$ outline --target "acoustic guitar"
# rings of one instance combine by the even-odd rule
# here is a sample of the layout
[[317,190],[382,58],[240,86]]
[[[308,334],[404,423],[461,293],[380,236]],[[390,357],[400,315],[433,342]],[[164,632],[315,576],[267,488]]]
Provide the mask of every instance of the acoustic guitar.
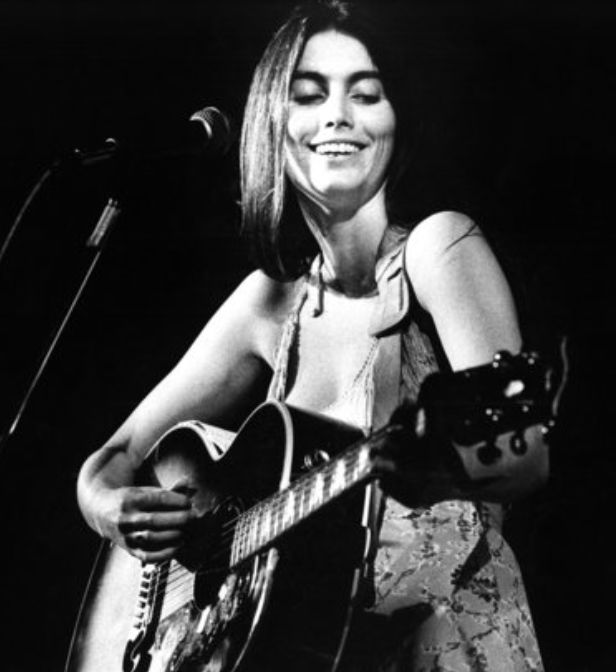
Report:
[[410,455],[421,441],[451,441],[483,452],[484,462],[499,460],[498,449],[490,439],[499,434],[550,421],[554,415],[556,395],[562,391],[562,380],[533,353],[498,353],[491,364],[455,373],[436,373],[425,379],[416,405],[396,411],[388,425],[367,437],[356,427],[275,401],[266,401],[251,414],[236,434],[196,421],[181,422],[166,432],[152,448],[142,470],[143,481],[170,488],[182,477],[194,493],[194,506],[203,513],[194,534],[194,541],[178,558],[156,564],[142,563],[119,547],[103,542],[81,607],[66,666],[66,672],[333,672],[340,667],[355,615],[366,599],[372,543],[369,522],[372,489],[365,486],[380,476],[374,466],[375,454],[403,444]]

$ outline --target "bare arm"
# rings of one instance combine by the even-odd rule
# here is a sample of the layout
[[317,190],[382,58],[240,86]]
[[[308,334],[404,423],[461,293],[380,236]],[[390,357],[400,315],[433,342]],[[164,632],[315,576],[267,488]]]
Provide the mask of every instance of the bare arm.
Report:
[[[426,219],[412,233],[407,246],[407,268],[419,302],[432,317],[445,352],[453,371],[489,363],[497,351],[504,350],[518,354],[522,344],[515,307],[509,286],[495,257],[484,237],[468,218],[458,213],[443,212]],[[501,458],[488,465],[479,460],[478,447],[455,447],[471,485],[465,493],[450,493],[491,500],[506,501],[518,498],[534,490],[546,480],[548,473],[548,452],[539,426],[532,426],[523,433],[528,448],[523,455],[514,454],[510,445],[511,433],[503,434],[495,442],[501,453]]]
[[134,486],[135,475],[147,452],[163,432],[181,420],[197,418],[208,422],[221,423],[236,416],[253,390],[268,372],[268,338],[275,339],[276,327],[273,306],[276,300],[274,284],[260,273],[253,273],[236,290],[212,318],[177,365],[145,398],[103,447],[88,458],[81,469],[78,481],[78,500],[84,516],[93,529],[121,545],[141,559],[152,561],[171,557],[183,542],[187,529],[197,514],[192,508],[190,493],[183,491],[181,483],[173,490]]

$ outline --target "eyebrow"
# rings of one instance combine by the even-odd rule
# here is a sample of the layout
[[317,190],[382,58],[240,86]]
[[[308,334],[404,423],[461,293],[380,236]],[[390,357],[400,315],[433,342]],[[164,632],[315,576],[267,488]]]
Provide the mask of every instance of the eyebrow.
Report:
[[[327,78],[321,72],[306,70],[296,70],[292,77],[292,82],[304,79],[311,80],[320,83],[324,82]],[[352,73],[348,78],[350,83],[352,84],[360,80],[367,79],[374,79],[381,80],[381,76],[378,70],[360,70]]]

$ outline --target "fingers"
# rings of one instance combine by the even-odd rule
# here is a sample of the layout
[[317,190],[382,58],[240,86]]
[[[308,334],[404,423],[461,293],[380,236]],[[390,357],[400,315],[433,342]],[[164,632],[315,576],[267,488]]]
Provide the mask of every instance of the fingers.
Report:
[[178,547],[182,545],[183,539],[183,535],[177,530],[160,531],[142,530],[138,530],[125,535],[126,545],[132,549],[140,549],[148,551],[157,551],[172,547]]
[[156,488],[133,488],[126,492],[121,503],[117,523],[121,532],[128,533],[141,529],[152,530],[159,530],[184,528],[195,518],[196,513],[192,508],[191,498],[179,493]]
[[133,509],[136,510],[157,511],[172,510],[186,510],[191,508],[192,504],[191,497],[180,491],[151,487],[132,488],[129,498],[126,498],[124,505],[125,510]]
[[183,533],[177,530],[173,530],[157,531],[141,529],[122,535],[122,545],[133,555],[145,561],[152,562],[162,559],[167,559],[173,557],[187,543],[187,536]]
[[193,523],[196,518],[196,513],[190,509],[186,511],[162,512],[152,512],[148,511],[144,512],[131,512],[122,514],[118,522],[118,527],[120,531],[126,534],[137,531],[142,530],[150,531],[181,530],[185,529]]
[[119,543],[134,556],[145,562],[156,562],[172,558],[185,543],[189,535],[189,528],[198,515],[192,508],[191,498],[185,494],[154,487],[133,487],[124,490],[117,510],[115,526]]
[[379,477],[396,474],[399,470],[397,463],[392,459],[384,455],[378,455],[372,458],[372,468],[374,473]]
[[141,548],[127,548],[129,553],[143,562],[148,563],[156,563],[173,559],[177,554],[181,547],[168,547],[160,550],[145,550]]
[[[168,522],[152,519],[150,526],[145,528],[134,522],[129,525],[123,532],[124,547],[134,556],[145,562],[157,562],[170,559],[185,545],[187,538],[185,530],[174,527],[167,529],[163,526]],[[157,528],[157,524],[164,527]]]

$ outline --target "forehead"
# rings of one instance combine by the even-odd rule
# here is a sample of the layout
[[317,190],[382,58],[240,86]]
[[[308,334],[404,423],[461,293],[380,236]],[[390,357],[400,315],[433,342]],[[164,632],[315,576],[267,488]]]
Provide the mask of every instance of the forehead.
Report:
[[307,71],[316,72],[329,76],[344,75],[350,72],[361,71],[378,70],[364,44],[354,37],[332,29],[312,35],[307,41],[297,66],[297,71]]

